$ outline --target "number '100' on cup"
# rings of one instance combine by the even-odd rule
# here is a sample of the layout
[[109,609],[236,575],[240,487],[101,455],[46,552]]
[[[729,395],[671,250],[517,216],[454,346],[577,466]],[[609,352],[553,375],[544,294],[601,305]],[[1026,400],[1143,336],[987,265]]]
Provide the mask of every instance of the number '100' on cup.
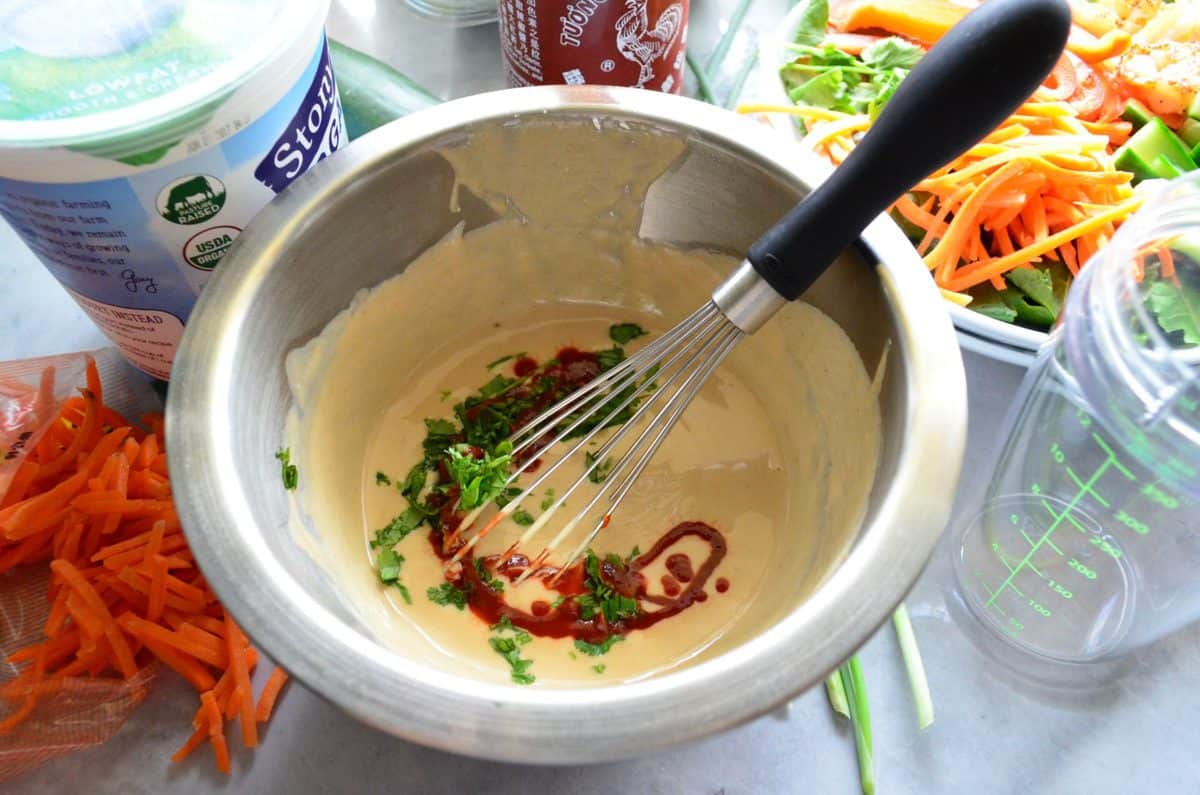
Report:
[[204,284],[252,216],[306,170],[345,143],[341,107],[323,28],[329,0],[14,0],[0,9],[0,213],[82,308],[133,364],[152,376],[167,380],[183,327]]

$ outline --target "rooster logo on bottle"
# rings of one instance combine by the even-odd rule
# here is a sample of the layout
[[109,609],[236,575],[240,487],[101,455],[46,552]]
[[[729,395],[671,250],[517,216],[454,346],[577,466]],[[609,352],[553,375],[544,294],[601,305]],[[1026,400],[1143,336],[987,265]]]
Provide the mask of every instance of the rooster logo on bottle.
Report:
[[615,26],[617,35],[616,42],[618,49],[624,57],[640,66],[640,73],[636,87],[641,88],[655,76],[652,65],[655,60],[666,57],[683,27],[684,11],[681,3],[673,3],[661,12],[654,27],[650,27],[648,15],[648,0],[626,0],[627,11],[618,19]]

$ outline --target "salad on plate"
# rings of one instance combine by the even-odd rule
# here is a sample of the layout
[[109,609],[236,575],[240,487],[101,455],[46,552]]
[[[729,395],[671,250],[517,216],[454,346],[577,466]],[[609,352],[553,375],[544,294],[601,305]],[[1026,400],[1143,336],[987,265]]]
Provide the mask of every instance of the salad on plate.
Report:
[[[891,215],[910,238],[952,308],[959,329],[1033,349],[1056,320],[1072,279],[1141,205],[1148,187],[1197,168],[1200,154],[1200,4],[1194,0],[1078,0],[1072,4],[1074,26],[1065,53],[1052,74],[1033,96],[982,142],[918,184],[892,207]],[[803,146],[835,165],[846,158],[919,58],[972,6],[946,0],[804,0],[789,15],[779,58],[779,85],[787,102],[741,106],[743,112],[790,116]],[[1200,285],[1180,281],[1173,303],[1200,306]]]

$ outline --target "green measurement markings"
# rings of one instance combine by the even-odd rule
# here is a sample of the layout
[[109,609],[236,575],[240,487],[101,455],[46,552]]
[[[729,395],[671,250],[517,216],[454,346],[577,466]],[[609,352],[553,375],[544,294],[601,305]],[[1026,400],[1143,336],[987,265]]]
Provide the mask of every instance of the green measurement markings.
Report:
[[1003,614],[996,602],[997,597],[1007,588],[1024,597],[1023,593],[1013,585],[1014,578],[1025,568],[1029,568],[1040,577],[1044,577],[1031,563],[1033,556],[1044,543],[1061,557],[1064,553],[1049,540],[1061,523],[1066,520],[1081,532],[1086,532],[1082,526],[1071,517],[1071,513],[1083,498],[1090,493],[1103,507],[1109,504],[1095,491],[1094,486],[1109,469],[1114,467],[1130,480],[1136,480],[1135,476],[1121,464],[1111,447],[1093,432],[1091,437],[1106,454],[1106,459],[1085,482],[1068,466],[1066,472],[1079,488],[1062,512],[1055,512],[1044,499],[1042,504],[1052,518],[1052,523],[1035,543],[1022,529],[1021,534],[1030,544],[1030,548],[1022,560],[1014,567],[1003,561],[1010,573],[995,591],[987,587],[990,597],[984,606],[995,608]]

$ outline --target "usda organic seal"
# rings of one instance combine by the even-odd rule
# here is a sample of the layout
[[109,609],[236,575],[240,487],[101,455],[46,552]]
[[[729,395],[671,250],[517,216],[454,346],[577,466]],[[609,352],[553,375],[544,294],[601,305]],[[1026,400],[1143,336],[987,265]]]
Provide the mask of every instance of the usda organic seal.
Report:
[[191,266],[204,271],[211,271],[217,264],[231,246],[241,230],[236,226],[220,225],[202,230],[187,241],[183,250],[184,259]]

